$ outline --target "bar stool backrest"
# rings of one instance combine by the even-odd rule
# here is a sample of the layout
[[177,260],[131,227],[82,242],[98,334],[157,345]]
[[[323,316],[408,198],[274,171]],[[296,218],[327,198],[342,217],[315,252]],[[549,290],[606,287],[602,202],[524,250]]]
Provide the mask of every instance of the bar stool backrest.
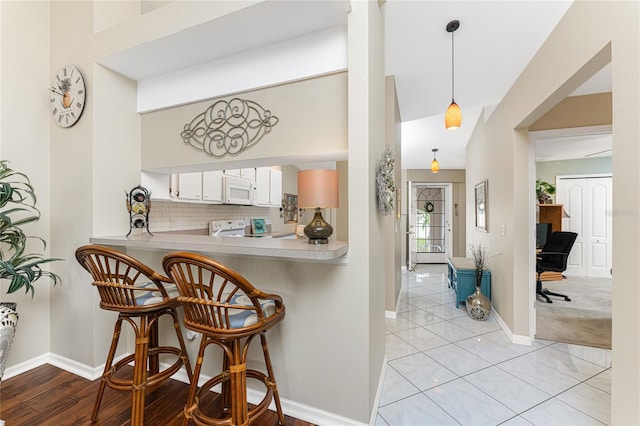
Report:
[[236,338],[246,335],[255,334],[256,330],[267,330],[284,318],[285,308],[280,296],[263,292],[255,287],[240,274],[224,265],[208,257],[188,252],[178,252],[166,255],[163,260],[164,272],[171,277],[178,287],[178,300],[184,308],[184,323],[187,328],[223,338]]
[[142,313],[155,310],[160,306],[173,303],[177,305],[177,292],[170,293],[171,289],[175,287],[170,280],[134,258],[114,249],[97,245],[88,245],[77,248],[76,257],[78,261],[92,276],[94,285],[98,290],[101,299],[100,306],[104,309],[122,312]]

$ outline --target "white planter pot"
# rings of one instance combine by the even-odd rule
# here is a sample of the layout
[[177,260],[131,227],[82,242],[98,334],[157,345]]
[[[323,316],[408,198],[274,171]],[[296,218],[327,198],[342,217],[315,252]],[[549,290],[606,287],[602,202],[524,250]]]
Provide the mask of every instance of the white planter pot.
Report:
[[0,305],[0,381],[3,376],[10,347],[11,347],[15,333],[18,319],[18,315],[15,310],[7,306]]

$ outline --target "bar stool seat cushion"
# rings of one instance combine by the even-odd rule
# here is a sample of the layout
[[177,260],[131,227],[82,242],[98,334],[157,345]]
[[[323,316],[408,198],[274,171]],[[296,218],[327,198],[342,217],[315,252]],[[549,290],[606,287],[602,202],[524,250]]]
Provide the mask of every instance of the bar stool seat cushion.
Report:
[[[139,306],[144,306],[158,304],[164,302],[162,294],[157,288],[156,284],[152,282],[145,282],[135,286],[139,288],[151,288],[152,290],[144,292],[140,291],[135,291],[136,304]],[[176,299],[179,293],[177,287],[174,283],[162,283],[168,295],[172,299]]]
[[[255,310],[245,309],[236,309],[230,308],[227,313],[228,314],[229,324],[230,328],[241,328],[250,326],[256,324],[258,321],[258,316]],[[232,307],[233,305],[244,306],[255,308],[249,297],[243,294],[236,294],[230,299],[229,303]],[[260,303],[266,319],[275,313],[276,307],[274,300],[261,300]]]

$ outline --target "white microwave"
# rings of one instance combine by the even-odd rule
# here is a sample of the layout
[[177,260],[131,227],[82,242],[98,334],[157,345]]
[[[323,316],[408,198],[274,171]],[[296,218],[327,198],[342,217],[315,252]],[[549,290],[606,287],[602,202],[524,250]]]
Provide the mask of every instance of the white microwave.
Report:
[[223,194],[224,200],[223,202],[227,204],[252,205],[254,201],[254,194],[255,190],[253,181],[246,179],[233,176],[223,176],[223,186],[224,190]]

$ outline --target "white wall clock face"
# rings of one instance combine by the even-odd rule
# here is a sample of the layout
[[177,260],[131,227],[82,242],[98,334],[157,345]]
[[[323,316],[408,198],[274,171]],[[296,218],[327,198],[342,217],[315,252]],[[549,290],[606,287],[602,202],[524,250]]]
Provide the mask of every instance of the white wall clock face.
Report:
[[85,85],[84,80],[79,70],[73,66],[66,66],[59,69],[53,78],[49,89],[50,93],[50,107],[53,120],[61,127],[71,127],[78,121],[83,111],[85,103]]

